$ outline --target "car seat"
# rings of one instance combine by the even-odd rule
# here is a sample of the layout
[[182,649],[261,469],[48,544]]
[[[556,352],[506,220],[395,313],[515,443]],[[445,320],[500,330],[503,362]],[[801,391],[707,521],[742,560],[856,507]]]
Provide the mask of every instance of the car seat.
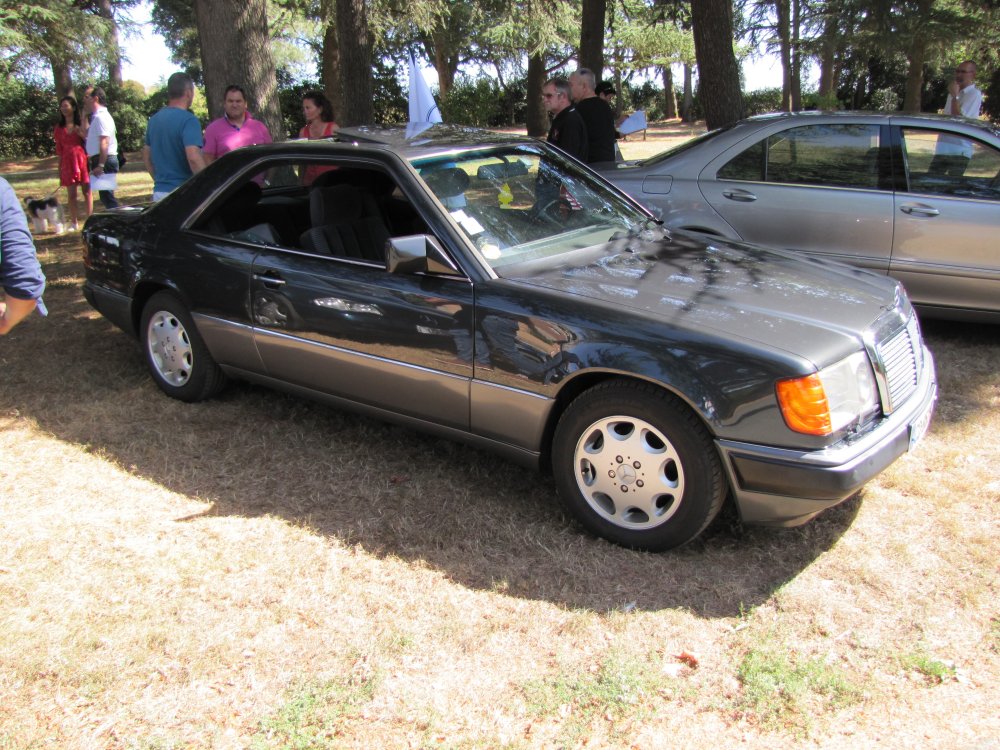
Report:
[[310,215],[312,227],[301,235],[301,247],[311,252],[385,263],[385,247],[390,235],[378,211],[373,197],[366,191],[351,185],[341,184],[313,189],[310,194]]

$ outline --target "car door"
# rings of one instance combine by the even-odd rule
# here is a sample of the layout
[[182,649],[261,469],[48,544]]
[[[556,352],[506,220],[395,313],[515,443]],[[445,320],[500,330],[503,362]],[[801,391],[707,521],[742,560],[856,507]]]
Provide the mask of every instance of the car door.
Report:
[[943,125],[939,127],[903,126],[894,129],[905,168],[905,187],[895,195],[895,231],[890,273],[902,281],[913,299],[920,304],[942,308],[976,309],[1000,312],[1000,184],[1000,147]]
[[[460,274],[435,275],[421,272],[388,272],[385,263],[359,257],[332,256],[291,246],[264,247],[254,260],[251,275],[250,303],[255,339],[268,376],[288,384],[464,430],[469,426],[469,394],[473,363],[472,351],[473,297],[471,281]],[[341,165],[341,172],[333,174],[333,182],[343,179],[365,192],[357,168]],[[394,211],[400,214],[402,200],[396,190]],[[389,186],[382,198],[387,198],[395,186]],[[338,237],[350,231],[340,227]]]
[[879,124],[837,121],[794,125],[778,124],[764,130],[752,144],[741,143],[710,162],[699,175],[699,186],[708,203],[747,241],[836,259],[885,273],[888,269],[892,242],[892,203],[890,157],[886,134]]

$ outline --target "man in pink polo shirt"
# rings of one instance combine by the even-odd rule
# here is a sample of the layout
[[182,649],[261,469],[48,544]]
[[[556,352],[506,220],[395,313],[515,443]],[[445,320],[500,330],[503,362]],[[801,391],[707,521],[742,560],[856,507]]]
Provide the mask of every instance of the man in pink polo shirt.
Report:
[[205,130],[203,153],[206,163],[210,163],[225,153],[244,146],[271,143],[272,139],[267,127],[261,122],[252,118],[248,111],[245,93],[240,86],[231,85],[225,90],[224,109],[224,116],[211,122]]

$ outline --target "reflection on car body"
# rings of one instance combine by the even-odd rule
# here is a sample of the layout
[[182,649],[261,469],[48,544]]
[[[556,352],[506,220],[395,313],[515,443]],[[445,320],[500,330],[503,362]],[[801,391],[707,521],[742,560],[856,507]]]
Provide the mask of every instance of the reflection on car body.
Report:
[[[154,207],[97,214],[86,223],[86,298],[98,311],[140,340],[155,383],[171,397],[197,402],[215,394],[229,377],[242,378],[498,451],[512,460],[553,472],[563,503],[587,530],[623,545],[663,550],[697,537],[729,497],[747,522],[798,524],[848,497],[918,441],[937,396],[934,369],[906,294],[895,282],[837,264],[801,261],[789,253],[665,230],[635,203],[544,143],[438,124],[409,139],[403,129],[344,129],[337,140],[257,146],[228,153]],[[297,178],[309,165],[330,168],[308,187]]]
[[1000,132],[986,124],[962,118],[865,112],[807,112],[755,117],[702,136],[675,149],[643,161],[599,166],[601,174],[660,215],[668,226],[710,233],[851,263],[902,280],[914,304],[931,316],[1000,322],[1000,186]]

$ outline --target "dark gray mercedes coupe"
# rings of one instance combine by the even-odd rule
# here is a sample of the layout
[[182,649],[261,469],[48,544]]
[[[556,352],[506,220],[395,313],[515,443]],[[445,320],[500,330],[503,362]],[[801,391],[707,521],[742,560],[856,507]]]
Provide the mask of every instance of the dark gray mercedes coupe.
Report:
[[745,522],[794,525],[847,498],[917,443],[927,428],[937,394],[934,367],[909,301],[899,283],[858,269],[750,245],[666,230],[635,202],[562,153],[534,140],[442,125],[426,128],[345,128],[335,139],[251,147],[228,153],[155,206],[116,209],[90,217],[86,225],[86,299],[103,315],[140,340],[153,379],[167,395],[190,402],[211,397],[233,376],[496,450],[512,460],[552,472],[565,507],[591,532],[628,547],[662,551],[696,538],[730,497]]

